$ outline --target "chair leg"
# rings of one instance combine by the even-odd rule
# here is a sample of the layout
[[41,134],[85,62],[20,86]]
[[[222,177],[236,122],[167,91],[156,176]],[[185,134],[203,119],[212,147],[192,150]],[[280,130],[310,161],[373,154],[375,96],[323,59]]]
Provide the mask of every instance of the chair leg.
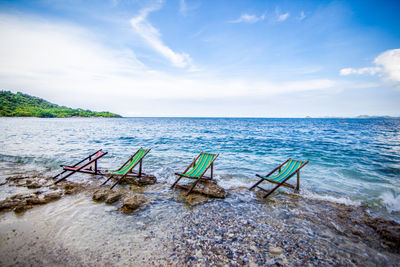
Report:
[[176,181],[175,181],[171,187],[172,188],[174,188],[179,181],[183,176],[179,176]]
[[112,189],[124,179],[127,175],[127,172],[126,174],[119,178],[110,188],[111,189]]
[[53,177],[53,179],[55,179],[59,176],[65,173],[67,171],[65,170]]
[[186,196],[189,195],[194,188],[200,180],[200,178],[196,179],[196,180],[190,188],[186,194]]
[[264,181],[266,179],[261,178],[260,180],[251,187],[249,189],[250,191],[260,184],[260,183]]
[[282,183],[278,185],[266,194],[263,198],[266,198],[281,186],[283,183]]
[[105,182],[100,185],[105,185],[111,178],[112,180],[113,175],[111,175]]
[[297,182],[296,191],[299,191],[300,185],[300,171],[301,170],[297,171]]
[[54,185],[64,180],[68,177],[75,173],[77,171],[72,171],[72,172],[68,174],[62,178],[58,180],[54,183]]
[[140,160],[139,164],[139,168],[138,177],[141,177],[142,171],[142,160]]

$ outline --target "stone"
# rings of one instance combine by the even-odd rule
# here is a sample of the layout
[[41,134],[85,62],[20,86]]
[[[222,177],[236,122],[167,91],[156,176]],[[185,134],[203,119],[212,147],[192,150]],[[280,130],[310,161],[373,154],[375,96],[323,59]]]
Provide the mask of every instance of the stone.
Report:
[[6,211],[11,209],[15,207],[19,202],[17,201],[13,201],[9,199],[5,199],[7,200],[0,201],[0,211]]
[[180,197],[182,197],[185,202],[190,205],[193,206],[197,205],[206,201],[208,201],[208,197],[204,195],[196,193],[192,193],[188,195],[186,195],[186,191],[181,191],[180,193]]
[[57,200],[61,198],[62,194],[61,192],[51,192],[53,193],[49,193],[43,196],[43,198],[47,201],[52,201]]
[[30,197],[32,198],[28,198],[25,200],[27,205],[40,205],[48,203],[49,202],[45,200],[37,197]]
[[128,177],[124,178],[121,182],[121,184],[128,184],[140,186],[149,185],[155,184],[157,182],[156,177],[152,175],[142,174],[142,176],[140,177]]
[[[225,189],[219,186],[216,181],[212,180],[208,181],[201,181],[197,183],[197,184],[192,191],[192,192],[206,195],[210,197],[219,198],[224,198],[226,197],[226,193]],[[192,184],[187,185],[190,187]]]
[[28,181],[27,179],[27,181],[26,185],[27,183],[27,188],[30,189],[36,189],[41,187],[41,185],[35,182],[36,183],[30,183],[28,184],[29,179]]
[[270,246],[269,248],[269,252],[272,254],[277,255],[279,255],[283,253],[283,249],[279,247],[274,247]]
[[23,204],[22,203],[18,205],[12,210],[16,213],[21,213],[26,211],[27,210],[32,208],[34,206],[30,205]]
[[121,198],[122,194],[118,193],[112,193],[108,195],[105,201],[106,204],[112,204],[116,202]]
[[109,194],[113,193],[113,191],[109,189],[106,189],[102,188],[95,191],[92,198],[93,200],[99,202],[103,201],[107,198]]
[[120,209],[126,214],[132,213],[133,212],[139,208],[140,206],[146,202],[145,198],[141,195],[132,193],[125,195],[122,200],[123,205],[122,206]]

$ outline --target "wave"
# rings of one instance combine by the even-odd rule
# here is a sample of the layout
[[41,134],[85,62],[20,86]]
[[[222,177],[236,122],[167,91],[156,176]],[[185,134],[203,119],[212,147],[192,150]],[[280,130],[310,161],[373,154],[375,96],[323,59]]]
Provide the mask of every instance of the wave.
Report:
[[313,192],[307,191],[303,192],[302,196],[303,196],[306,198],[318,200],[327,201],[340,204],[355,206],[359,206],[361,205],[361,201],[353,200],[347,197],[340,197],[332,195],[321,195]]
[[381,200],[383,205],[385,206],[389,213],[395,212],[399,212],[400,210],[400,195],[395,196],[393,193],[389,192],[385,192],[379,197]]

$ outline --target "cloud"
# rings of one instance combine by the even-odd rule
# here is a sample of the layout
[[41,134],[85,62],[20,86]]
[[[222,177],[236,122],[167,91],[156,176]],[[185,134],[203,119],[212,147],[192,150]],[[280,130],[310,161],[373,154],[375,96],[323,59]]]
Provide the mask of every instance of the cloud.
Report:
[[374,75],[378,74],[383,77],[386,81],[400,82],[400,49],[389,50],[384,52],[377,56],[374,60],[375,67],[367,67],[355,69],[353,68],[345,68],[340,70],[340,75],[345,76],[354,74],[359,75],[366,74],[370,75]]
[[299,18],[299,20],[302,20],[306,18],[306,16],[304,12],[305,11],[301,11]]
[[374,75],[377,73],[382,71],[383,70],[379,67],[367,67],[363,68],[356,69],[350,68],[345,68],[340,70],[340,75],[345,76],[353,74],[357,74],[360,75],[365,74]]
[[189,12],[194,10],[200,7],[201,6],[200,2],[196,3],[193,3],[193,2],[190,4],[187,3],[186,0],[180,0],[179,8],[179,12],[184,16],[187,16]]
[[255,23],[259,21],[261,21],[265,19],[265,14],[261,15],[262,16],[253,15],[245,13],[244,13],[237,19],[229,22],[232,23]]
[[291,13],[287,12],[282,14],[277,14],[277,20],[278,22],[282,22],[286,20],[291,15],[289,14]]
[[379,66],[382,66],[385,77],[390,80],[397,82],[400,82],[400,49],[392,49],[394,50],[389,50],[381,54],[377,57],[375,58],[374,63]]
[[163,43],[160,32],[147,20],[148,15],[152,12],[159,10],[161,7],[162,2],[159,2],[154,5],[140,10],[139,15],[138,15],[130,20],[131,25],[137,34],[145,40],[150,46],[153,49],[172,63],[173,66],[181,68],[190,67],[191,63],[191,59],[189,55],[185,53],[178,53],[174,51],[169,47]]
[[[272,82],[264,80],[256,80],[244,77],[240,79],[218,76],[209,71],[201,71],[193,75],[189,72],[177,75],[151,70],[136,58],[135,52],[127,49],[116,50],[102,44],[89,30],[73,25],[45,20],[35,17],[5,15],[0,13],[0,34],[2,38],[0,45],[0,89],[21,91],[44,98],[62,105],[99,110],[108,110],[125,115],[137,116],[178,115],[184,116],[188,110],[180,108],[185,103],[200,101],[206,107],[209,100],[221,101],[225,99],[262,99],[270,96],[296,92],[331,89],[336,87],[335,81],[321,79],[286,82]],[[225,114],[223,106],[219,107],[221,114]],[[207,107],[209,111],[211,116],[213,108]],[[237,104],[227,107],[234,109]],[[160,101],[166,104],[159,106]]]

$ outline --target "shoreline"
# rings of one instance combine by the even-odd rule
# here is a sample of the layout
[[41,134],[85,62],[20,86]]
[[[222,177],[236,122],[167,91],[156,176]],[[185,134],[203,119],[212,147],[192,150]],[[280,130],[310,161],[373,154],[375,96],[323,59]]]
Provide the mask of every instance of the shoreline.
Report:
[[[225,199],[210,199],[199,196],[200,203],[192,206],[186,203],[178,190],[170,190],[168,184],[160,183],[143,187],[135,187],[130,190],[148,198],[148,203],[131,214],[126,215],[117,210],[119,204],[110,205],[94,202],[92,196],[96,183],[82,185],[83,189],[64,196],[59,200],[33,208],[20,215],[9,212],[0,214],[0,262],[2,266],[34,264],[35,265],[84,265],[88,266],[103,265],[115,266],[128,264],[159,265],[193,265],[198,266],[226,264],[230,266],[243,265],[249,266],[272,265],[286,265],[295,266],[308,264],[315,265],[376,265],[397,266],[400,261],[399,238],[400,224],[379,218],[373,218],[363,206],[352,206],[325,201],[309,199],[293,194],[280,193],[266,201],[244,188],[230,189]],[[394,235],[385,236],[390,229],[394,231]],[[125,190],[121,186],[118,191]]]

